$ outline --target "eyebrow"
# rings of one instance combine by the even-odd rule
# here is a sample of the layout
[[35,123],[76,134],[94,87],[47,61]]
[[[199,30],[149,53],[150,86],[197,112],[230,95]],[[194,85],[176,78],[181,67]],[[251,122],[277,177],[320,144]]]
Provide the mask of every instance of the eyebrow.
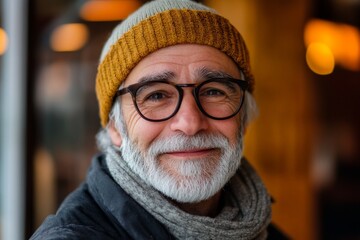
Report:
[[211,70],[205,67],[201,67],[203,68],[197,69],[195,74],[197,79],[205,80],[213,78],[234,78],[233,76],[223,71],[217,70]]
[[169,81],[175,78],[175,73],[170,71],[166,71],[166,72],[157,73],[155,74],[142,77],[138,80],[138,83],[149,82],[153,81],[157,81],[164,80]]

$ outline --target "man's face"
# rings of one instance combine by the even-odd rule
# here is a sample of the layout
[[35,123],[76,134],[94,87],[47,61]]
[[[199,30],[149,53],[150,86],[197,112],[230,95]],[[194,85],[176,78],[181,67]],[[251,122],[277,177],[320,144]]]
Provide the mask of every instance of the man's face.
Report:
[[[125,127],[125,132],[119,133],[122,140],[122,150],[125,161],[129,162],[138,161],[134,165],[141,164],[143,169],[137,173],[147,175],[146,180],[157,178],[156,182],[151,185],[162,185],[162,183],[172,181],[172,185],[167,187],[177,192],[184,185],[183,193],[190,191],[193,185],[199,185],[196,191],[211,187],[203,184],[213,181],[215,186],[213,191],[218,191],[234,173],[239,165],[241,153],[241,122],[240,118],[242,111],[236,116],[226,120],[215,120],[204,116],[198,108],[190,88],[184,88],[184,94],[182,104],[177,114],[168,120],[160,122],[151,122],[144,119],[139,115],[135,108],[130,94],[122,95],[121,100],[121,105]],[[131,72],[126,80],[124,87],[137,83],[145,79],[168,76],[168,81],[178,84],[195,83],[206,80],[211,75],[224,74],[236,78],[240,78],[240,73],[234,62],[223,53],[212,47],[197,45],[177,45],[159,50],[143,59]],[[162,187],[153,186],[165,194],[180,201],[198,201],[208,197],[210,193],[195,199],[176,197],[162,189]],[[137,152],[138,156],[132,152]]]

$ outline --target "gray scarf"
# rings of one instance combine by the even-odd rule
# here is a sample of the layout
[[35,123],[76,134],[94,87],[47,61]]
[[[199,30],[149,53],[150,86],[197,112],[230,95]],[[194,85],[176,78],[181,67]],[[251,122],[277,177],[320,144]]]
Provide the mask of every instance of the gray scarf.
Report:
[[271,219],[271,203],[270,198],[261,180],[247,161],[243,159],[242,164],[237,173],[232,178],[224,189],[225,201],[225,206],[222,210],[219,215],[214,218],[192,215],[181,210],[173,205],[163,197],[160,193],[150,186],[134,173],[130,169],[117,150],[109,148],[107,152],[106,162],[110,172],[115,181],[134,199],[168,229],[170,233],[178,239],[240,239],[244,240],[261,239],[266,239],[267,235],[266,229]]

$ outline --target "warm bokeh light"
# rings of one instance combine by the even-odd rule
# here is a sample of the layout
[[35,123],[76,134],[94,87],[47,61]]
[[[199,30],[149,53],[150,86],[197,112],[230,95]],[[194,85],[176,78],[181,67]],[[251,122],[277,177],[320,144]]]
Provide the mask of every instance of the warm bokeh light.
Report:
[[8,39],[7,34],[4,29],[0,28],[0,55],[3,55],[6,51],[8,44]]
[[304,39],[306,46],[308,46],[313,43],[321,43],[325,45],[330,49],[334,56],[335,62],[344,67],[348,69],[356,71],[360,71],[360,31],[355,27],[345,24],[340,24],[318,19],[313,19],[306,24],[304,35]]
[[311,43],[308,47],[306,53],[306,60],[308,65],[312,71],[318,74],[322,75],[326,75],[332,73],[335,65],[334,55],[330,49],[327,45],[320,43]]
[[137,0],[91,0],[86,2],[82,7],[80,12],[80,16],[85,20],[90,21],[113,21],[122,20],[128,16],[131,13],[141,6],[141,3]]
[[55,51],[62,52],[75,51],[79,50],[85,45],[88,40],[89,36],[89,32],[87,27],[83,24],[76,23],[73,23],[69,24],[65,24],[58,27],[54,30],[51,36],[50,42],[51,48]]

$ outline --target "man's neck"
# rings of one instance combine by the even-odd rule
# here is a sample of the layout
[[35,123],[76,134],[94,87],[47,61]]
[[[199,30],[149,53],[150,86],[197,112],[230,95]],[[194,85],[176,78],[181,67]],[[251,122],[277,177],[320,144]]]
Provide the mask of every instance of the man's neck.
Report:
[[206,200],[200,201],[202,202],[192,203],[180,203],[173,200],[170,200],[171,203],[183,211],[193,215],[204,216],[212,217],[216,217],[219,213],[220,212],[222,207],[223,207],[221,203],[221,191],[219,191],[219,192],[210,198]]

